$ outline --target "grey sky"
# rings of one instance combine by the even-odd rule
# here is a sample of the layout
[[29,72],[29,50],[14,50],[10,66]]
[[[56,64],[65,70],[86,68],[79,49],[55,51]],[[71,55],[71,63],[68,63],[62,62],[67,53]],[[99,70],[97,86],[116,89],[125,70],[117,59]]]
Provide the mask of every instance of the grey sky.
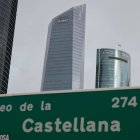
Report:
[[[136,86],[140,85],[140,81],[139,77],[140,67],[138,64],[140,56],[139,54],[140,50],[140,1],[138,0],[19,0],[14,40],[12,58],[10,74],[8,93],[15,93],[36,91],[40,91],[41,80],[42,74],[43,66],[46,44],[48,29],[48,25],[52,18],[74,6],[86,3],[87,4],[86,21],[86,33],[85,56],[85,89],[92,89],[95,87],[96,53],[96,48],[115,48],[122,49],[130,54],[132,59],[131,64],[131,85]],[[119,42],[122,46],[121,48],[117,46]]]

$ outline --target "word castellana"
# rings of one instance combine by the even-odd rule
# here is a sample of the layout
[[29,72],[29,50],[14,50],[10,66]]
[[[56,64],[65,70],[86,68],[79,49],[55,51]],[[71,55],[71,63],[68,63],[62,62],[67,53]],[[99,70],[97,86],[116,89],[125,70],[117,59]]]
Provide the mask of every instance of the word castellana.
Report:
[[120,132],[121,130],[120,126],[120,122],[117,120],[113,120],[109,122],[105,120],[96,122],[97,121],[89,120],[87,122],[87,119],[83,117],[79,118],[78,117],[74,117],[72,121],[61,121],[64,120],[60,118],[56,118],[54,122],[50,121],[46,121],[45,123],[40,121],[37,122],[32,119],[33,118],[28,118],[24,120],[22,124],[22,128],[25,133],[32,133],[30,132],[39,133],[50,133],[52,132],[61,133],[65,132],[63,133],[73,132],[78,133],[78,132],[82,133],[87,132],[100,132],[98,133],[105,132]]

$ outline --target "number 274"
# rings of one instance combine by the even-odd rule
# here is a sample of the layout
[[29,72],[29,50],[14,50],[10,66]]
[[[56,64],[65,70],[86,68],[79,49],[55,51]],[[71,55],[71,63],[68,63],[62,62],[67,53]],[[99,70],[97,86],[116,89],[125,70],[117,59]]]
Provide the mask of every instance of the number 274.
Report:
[[113,97],[112,100],[112,104],[113,102],[112,107],[113,108],[124,108],[128,106],[128,107],[132,106],[130,107],[136,107],[138,105],[136,96],[131,97],[130,99],[127,97]]

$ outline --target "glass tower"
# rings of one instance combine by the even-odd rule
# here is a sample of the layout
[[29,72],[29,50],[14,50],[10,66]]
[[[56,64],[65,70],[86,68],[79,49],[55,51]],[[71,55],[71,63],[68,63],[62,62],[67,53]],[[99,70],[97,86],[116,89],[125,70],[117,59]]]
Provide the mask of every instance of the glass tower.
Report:
[[85,18],[86,4],[78,6],[72,8],[57,16],[52,20],[49,26],[48,33],[47,45],[46,50],[44,65],[43,72],[41,88],[42,91],[56,90],[77,89],[81,89],[83,88],[84,76],[84,57],[85,35]]
[[18,0],[0,0],[0,94],[3,94],[7,93],[7,89],[9,76],[10,65],[12,49],[14,33],[15,23],[17,7]]
[[97,54],[96,71],[96,88],[106,88],[110,87],[114,88],[121,87],[129,86],[130,82],[130,55],[127,53],[123,51],[114,49],[108,49],[104,48],[106,49],[97,49]]

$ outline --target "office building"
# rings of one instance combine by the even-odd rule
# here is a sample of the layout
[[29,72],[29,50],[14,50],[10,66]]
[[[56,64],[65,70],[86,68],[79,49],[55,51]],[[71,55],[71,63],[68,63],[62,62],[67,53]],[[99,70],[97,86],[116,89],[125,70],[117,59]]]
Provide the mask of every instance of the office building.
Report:
[[46,50],[44,65],[43,72],[41,89],[42,91],[57,90],[77,89],[81,89],[83,88],[84,76],[84,58],[85,36],[85,17],[86,5],[81,5],[72,8],[57,16],[52,20],[49,26],[48,33],[47,45]]
[[18,0],[0,0],[0,94],[4,94],[7,93],[8,82],[9,76],[10,65],[12,49],[14,33],[15,23],[17,7]]
[[97,54],[96,71],[96,88],[109,88],[126,87],[130,85],[130,55],[127,53],[123,51],[114,49],[108,49],[104,48],[102,49],[97,49]]

